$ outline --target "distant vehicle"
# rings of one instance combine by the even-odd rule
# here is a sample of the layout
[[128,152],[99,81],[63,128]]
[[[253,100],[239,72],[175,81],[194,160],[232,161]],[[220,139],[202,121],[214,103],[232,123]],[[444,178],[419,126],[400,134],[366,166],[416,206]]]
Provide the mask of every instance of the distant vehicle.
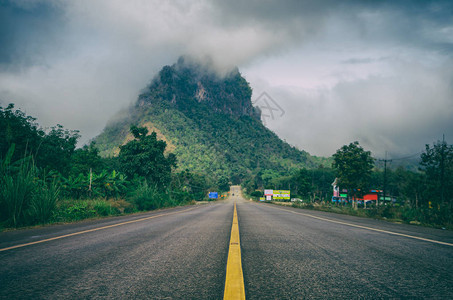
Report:
[[301,202],[304,200],[297,198],[293,198],[292,197],[291,202]]

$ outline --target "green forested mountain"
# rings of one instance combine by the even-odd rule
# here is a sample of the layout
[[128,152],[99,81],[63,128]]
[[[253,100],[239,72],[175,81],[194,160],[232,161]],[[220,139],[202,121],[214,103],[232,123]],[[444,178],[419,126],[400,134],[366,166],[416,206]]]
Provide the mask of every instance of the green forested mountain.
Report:
[[108,124],[102,134],[94,139],[103,156],[115,156],[118,152],[118,147],[130,139],[129,130],[131,125],[144,126],[157,133],[158,138],[165,140],[168,145],[168,150],[176,154],[178,168],[205,174],[216,180],[224,176],[236,183],[252,176],[272,177],[289,173],[302,167],[314,167],[320,164],[329,164],[328,160],[311,156],[307,152],[299,150],[283,141],[274,133],[265,127],[260,120],[260,111],[252,106],[251,97],[252,91],[248,83],[236,69],[225,76],[219,76],[207,66],[190,61],[186,58],[180,58],[176,64],[164,67],[141,93],[134,106],[129,109],[126,117]]

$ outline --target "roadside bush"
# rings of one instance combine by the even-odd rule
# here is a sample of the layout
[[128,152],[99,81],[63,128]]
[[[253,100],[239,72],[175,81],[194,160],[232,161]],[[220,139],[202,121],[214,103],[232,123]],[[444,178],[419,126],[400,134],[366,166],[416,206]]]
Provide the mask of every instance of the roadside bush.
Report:
[[91,206],[89,204],[90,201],[84,200],[63,200],[58,203],[58,208],[54,216],[54,220],[58,222],[64,222],[75,221],[95,217],[96,215],[96,210]]
[[418,211],[414,208],[408,207],[410,206],[406,206],[401,208],[401,217],[404,222],[409,223],[412,221],[419,221],[419,215]]
[[112,214],[116,214],[116,210],[114,210],[112,211],[111,203],[105,200],[94,200],[90,202],[94,210],[98,216],[107,216]]
[[77,221],[90,218],[117,215],[124,213],[130,213],[136,211],[134,205],[122,199],[112,199],[108,200],[102,199],[91,199],[83,200],[65,199],[67,200],[62,200],[57,203],[57,207],[53,215],[52,221],[57,222],[66,222]]
[[135,206],[131,203],[123,199],[111,199],[107,201],[109,202],[112,209],[112,210],[116,211],[117,214],[130,213],[134,212],[136,210]]
[[34,188],[34,184],[33,179],[34,179],[33,172],[28,165],[28,163],[24,163],[16,174],[4,176],[2,182],[1,197],[2,206],[4,206],[6,215],[6,222],[15,227],[18,225],[25,223],[25,212],[29,206]]
[[370,218],[377,218],[379,215],[378,209],[375,207],[371,208],[366,210],[366,216]]
[[35,177],[36,169],[30,156],[11,164],[11,161],[15,148],[14,143],[9,149],[5,159],[0,160],[0,205],[1,219],[6,225],[10,225],[15,227],[26,223],[27,208],[29,208],[35,186]]
[[165,204],[169,202],[169,196],[159,191],[155,186],[150,186],[146,181],[134,191],[131,196],[131,199],[136,206],[140,210],[152,210],[160,208],[165,206]]
[[256,198],[264,197],[263,196],[263,192],[259,191],[254,191],[249,195]]
[[60,190],[59,186],[55,179],[48,183],[45,176],[42,177],[45,178],[36,182],[35,190],[33,194],[28,212],[29,218],[30,223],[44,223],[48,222],[51,218],[56,208],[56,204],[59,196]]

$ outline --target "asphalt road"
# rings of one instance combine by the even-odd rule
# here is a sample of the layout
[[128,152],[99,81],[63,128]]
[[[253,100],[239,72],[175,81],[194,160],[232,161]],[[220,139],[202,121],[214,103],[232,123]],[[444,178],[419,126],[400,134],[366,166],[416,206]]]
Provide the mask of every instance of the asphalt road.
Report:
[[[233,211],[233,202],[237,202],[244,281],[247,299],[313,299],[402,298],[453,299],[453,245],[453,235],[451,231],[431,229],[339,215],[250,202],[240,199],[237,190],[230,200],[209,204],[163,210],[144,214],[33,229],[0,233],[0,299],[84,299],[88,298],[147,299],[221,299],[223,295],[227,257]],[[8,247],[57,237],[57,239],[2,251]],[[445,245],[420,239],[416,237],[448,243]],[[391,233],[408,235],[399,236]]]
[[[339,299],[389,299],[414,298],[437,299],[453,299],[453,247],[361,228],[353,227],[348,224],[381,229],[387,231],[453,243],[453,233],[449,231],[436,230],[340,215],[295,209],[284,209],[270,205],[246,203],[241,203],[237,205],[241,236],[242,261],[247,299]],[[344,223],[340,224],[313,218],[306,215],[318,217]]]
[[[221,299],[223,295],[226,262],[233,209],[232,203],[223,203],[166,210],[140,215],[141,218],[172,212],[178,213],[59,239],[43,243],[0,252],[0,299],[85,299],[89,298],[120,299]],[[68,226],[58,226],[56,231],[44,228],[45,233],[37,238],[44,239],[64,234],[100,227],[130,220],[130,218],[115,218],[114,222],[107,221],[83,223]],[[27,239],[22,230],[19,237],[7,232],[0,234],[0,247],[11,246],[13,240],[17,240],[21,243],[36,239],[40,230],[33,230],[32,236]]]

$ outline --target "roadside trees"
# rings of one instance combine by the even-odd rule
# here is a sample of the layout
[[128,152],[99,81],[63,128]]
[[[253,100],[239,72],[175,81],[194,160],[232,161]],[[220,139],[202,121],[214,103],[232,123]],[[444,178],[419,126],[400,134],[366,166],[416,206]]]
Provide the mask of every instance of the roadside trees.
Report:
[[154,132],[147,136],[148,131],[146,128],[142,127],[131,126],[131,132],[135,139],[120,147],[119,160],[121,169],[131,180],[135,175],[145,177],[148,183],[149,184],[154,185],[159,189],[165,189],[171,183],[171,172],[172,168],[176,167],[176,156],[170,153],[166,157],[164,153],[166,146],[166,142],[161,140],[157,140],[157,134]]
[[[371,177],[371,173],[374,165],[374,161],[370,151],[366,151],[361,147],[357,141],[341,147],[333,156],[334,160],[333,166],[336,171],[336,175],[338,179],[338,184],[341,189],[347,189],[349,196],[353,196],[355,198],[362,195],[363,191],[368,190]],[[355,202],[353,200],[353,206],[356,208]]]
[[421,154],[421,160],[420,164],[427,177],[426,187],[427,191],[430,196],[430,201],[433,200],[439,204],[447,204],[452,205],[453,199],[453,145],[448,145],[446,141],[445,140],[436,142],[432,147],[427,145],[424,153]]

